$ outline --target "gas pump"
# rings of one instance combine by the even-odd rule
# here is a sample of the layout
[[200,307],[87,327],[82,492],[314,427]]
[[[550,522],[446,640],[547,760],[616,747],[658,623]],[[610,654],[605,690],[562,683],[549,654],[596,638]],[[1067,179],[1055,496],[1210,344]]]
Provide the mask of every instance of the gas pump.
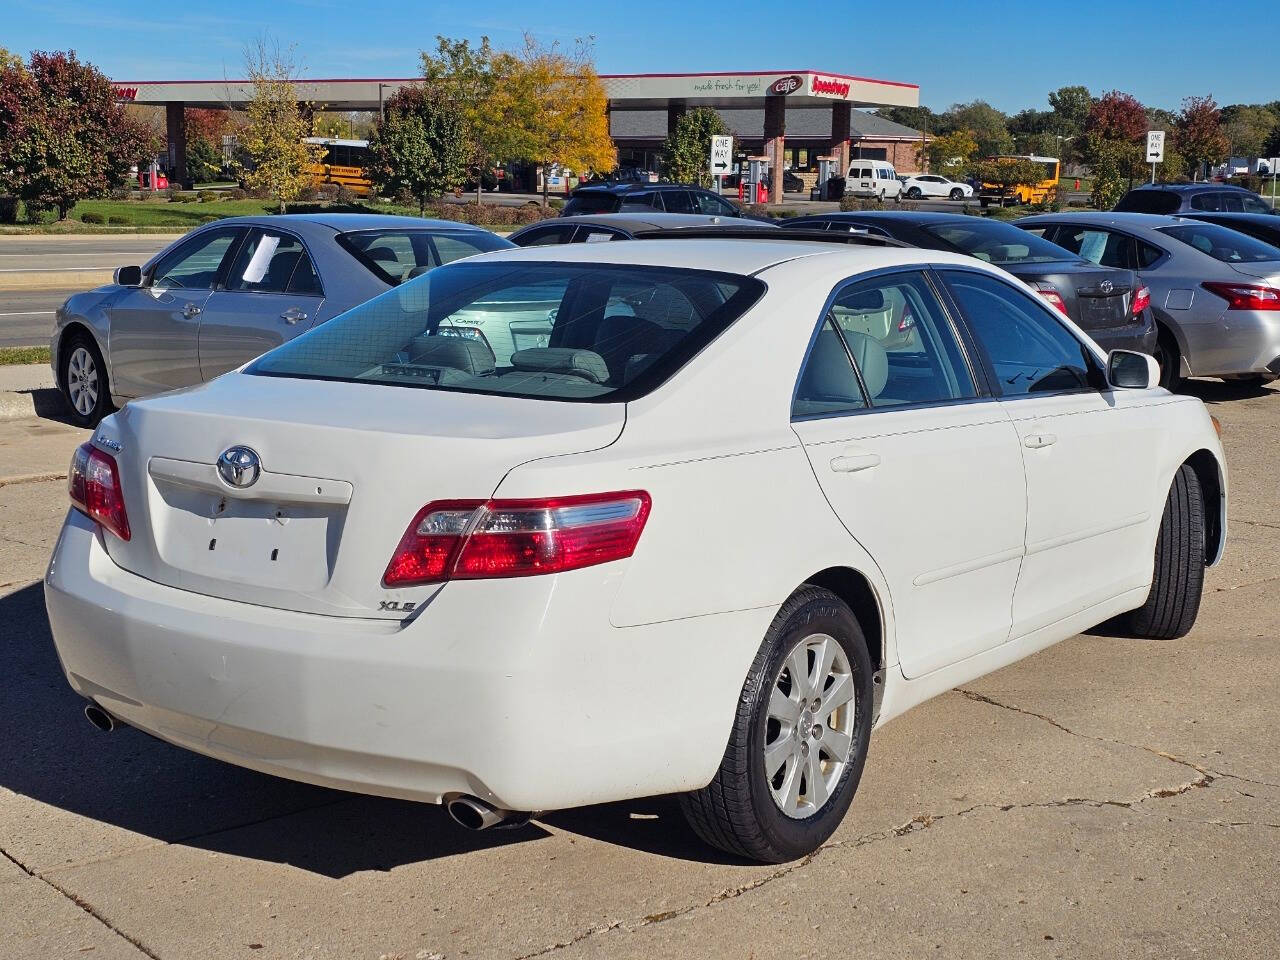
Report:
[[764,180],[769,168],[767,156],[750,156],[747,161],[747,173],[745,189],[745,201],[750,204],[760,204],[768,202],[768,192],[764,185]]
[[811,199],[822,200],[839,199],[839,197],[830,196],[831,186],[828,182],[834,177],[843,176],[843,172],[839,170],[838,164],[840,160],[840,156],[820,156],[816,158],[818,163],[818,180]]

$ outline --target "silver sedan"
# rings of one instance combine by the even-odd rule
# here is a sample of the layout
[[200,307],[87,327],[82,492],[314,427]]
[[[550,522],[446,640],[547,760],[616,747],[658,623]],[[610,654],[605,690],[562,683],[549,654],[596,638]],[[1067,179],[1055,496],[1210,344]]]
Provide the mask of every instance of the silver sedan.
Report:
[[74,422],[91,427],[123,401],[200,383],[235,368],[324,321],[438,265],[481,252],[508,247],[512,244],[488,231],[455,222],[383,215],[321,213],[224,219],[192,231],[143,265],[118,268],[114,283],[70,297],[58,311],[51,340],[52,366]]
[[1022,218],[1016,224],[1096,263],[1135,270],[1148,288],[1160,335],[1157,357],[1162,367],[1162,384],[1172,389],[1183,376],[1209,376],[1261,384],[1280,377],[1280,248],[1219,225],[1181,217],[1128,213],[1066,213]]

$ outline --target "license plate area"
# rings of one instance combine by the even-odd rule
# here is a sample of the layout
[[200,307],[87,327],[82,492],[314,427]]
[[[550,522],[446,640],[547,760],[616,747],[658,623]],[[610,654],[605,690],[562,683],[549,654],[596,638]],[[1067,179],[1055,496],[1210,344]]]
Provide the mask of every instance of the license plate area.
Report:
[[1081,306],[1081,325],[1090,328],[1097,328],[1121,325],[1125,322],[1127,297],[1121,296],[1080,296],[1078,300]]
[[195,585],[199,581],[221,581],[289,591],[312,592],[324,588],[331,577],[347,509],[345,504],[316,504],[237,498],[187,486],[157,482],[152,507],[152,523],[159,558]]

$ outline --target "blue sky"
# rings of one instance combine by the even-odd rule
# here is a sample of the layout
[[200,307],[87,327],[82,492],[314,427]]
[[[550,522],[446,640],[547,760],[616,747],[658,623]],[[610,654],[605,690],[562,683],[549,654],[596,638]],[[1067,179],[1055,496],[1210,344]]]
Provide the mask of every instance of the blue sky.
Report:
[[[212,3],[127,3],[86,0],[7,0],[0,43],[23,56],[31,49],[73,49],[117,80],[208,79],[239,76],[244,44],[264,31],[284,43],[293,43],[309,77],[416,75],[419,48],[434,46],[435,34],[475,38],[487,33],[498,46],[515,46],[525,29],[548,41],[595,35],[598,70],[605,73],[817,69],[921,84],[921,102],[936,109],[981,97],[1010,112],[1030,105],[1044,109],[1047,90],[1082,82],[1095,93],[1121,88],[1153,106],[1176,107],[1184,95],[1212,93],[1220,103],[1280,100],[1280,69],[1272,52],[1280,17],[1274,5],[1246,0],[1229,5],[1169,1],[1157,7],[1127,3],[954,4],[932,0],[871,5],[832,0],[821,3],[750,0],[706,5],[660,0],[624,4],[527,2],[413,2],[406,0],[218,0]],[[802,22],[806,11],[822,10],[821,25],[811,29]],[[874,7],[888,15],[858,13]],[[1005,30],[1019,39],[1002,40]]]

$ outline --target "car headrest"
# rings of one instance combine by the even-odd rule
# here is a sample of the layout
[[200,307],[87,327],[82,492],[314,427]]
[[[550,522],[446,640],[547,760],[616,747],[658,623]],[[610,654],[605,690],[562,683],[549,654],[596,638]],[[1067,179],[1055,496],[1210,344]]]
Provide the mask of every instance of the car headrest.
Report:
[[866,334],[852,331],[844,331],[843,335],[855,362],[862,375],[862,379],[872,401],[883,392],[888,380],[888,362],[887,351],[879,340]]
[[800,396],[807,399],[817,399],[848,402],[851,406],[862,406],[864,401],[836,333],[829,325],[823,324],[805,367],[800,390]]
[[409,350],[413,362],[433,366],[457,369],[475,375],[487,375],[495,371],[495,357],[491,349],[484,341],[472,337],[436,335],[421,335],[410,341]]
[[286,251],[275,254],[272,258],[260,286],[273,290],[283,291],[297,266],[302,255],[300,251]]
[[399,259],[394,249],[384,245],[370,248],[365,251],[365,256],[375,261],[384,262],[398,263]]
[[878,287],[857,292],[842,300],[840,305],[853,312],[877,312],[883,310],[885,306],[885,299],[883,290]]
[[599,384],[607,382],[609,378],[609,370],[603,358],[596,352],[584,349],[553,347],[540,347],[521,350],[512,354],[510,363],[516,370],[571,375]]

